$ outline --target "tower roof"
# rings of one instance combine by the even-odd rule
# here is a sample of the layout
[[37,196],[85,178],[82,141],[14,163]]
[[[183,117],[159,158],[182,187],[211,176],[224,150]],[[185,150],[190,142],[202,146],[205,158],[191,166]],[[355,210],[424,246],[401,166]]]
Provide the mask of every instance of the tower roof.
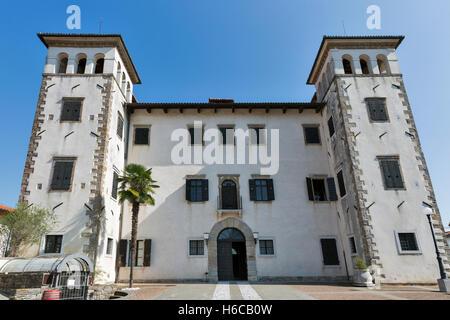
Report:
[[73,34],[51,33],[38,33],[39,39],[43,42],[46,47],[99,47],[113,47],[117,48],[122,59],[133,83],[134,84],[141,84],[141,80],[134,65],[124,41],[120,34]]
[[392,48],[397,49],[400,44],[404,40],[404,36],[324,36],[320,47],[311,71],[306,84],[314,84],[324,63],[329,50],[334,48],[345,49],[362,49],[385,48]]

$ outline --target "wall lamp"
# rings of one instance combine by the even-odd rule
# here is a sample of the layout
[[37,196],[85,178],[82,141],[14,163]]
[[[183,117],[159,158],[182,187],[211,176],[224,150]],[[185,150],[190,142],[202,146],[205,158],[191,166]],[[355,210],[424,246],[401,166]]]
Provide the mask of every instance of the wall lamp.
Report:
[[257,232],[253,232],[253,236],[255,241],[255,245],[256,244],[259,238],[259,233]]

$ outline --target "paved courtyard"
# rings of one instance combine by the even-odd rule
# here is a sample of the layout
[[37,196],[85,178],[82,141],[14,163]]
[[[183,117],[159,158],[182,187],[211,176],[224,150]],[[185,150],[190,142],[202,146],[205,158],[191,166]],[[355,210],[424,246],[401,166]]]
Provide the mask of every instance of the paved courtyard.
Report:
[[437,286],[382,286],[379,288],[360,288],[345,284],[340,285],[336,284],[314,284],[282,283],[278,284],[266,283],[230,282],[222,282],[217,284],[202,283],[194,284],[137,284],[134,286],[140,290],[133,290],[129,300],[450,300],[450,294],[440,293]]

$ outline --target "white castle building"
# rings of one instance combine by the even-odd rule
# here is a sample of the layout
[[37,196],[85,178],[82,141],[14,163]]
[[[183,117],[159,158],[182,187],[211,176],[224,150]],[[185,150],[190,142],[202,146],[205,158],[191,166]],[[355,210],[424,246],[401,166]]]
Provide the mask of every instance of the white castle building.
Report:
[[[307,82],[317,89],[311,102],[287,103],[237,103],[232,100],[214,99],[204,103],[138,103],[133,94],[133,86],[142,83],[121,35],[96,34],[38,34],[48,51],[22,183],[21,200],[52,209],[57,214],[58,223],[53,232],[46,235],[39,246],[24,250],[26,256],[84,253],[91,257],[103,281],[127,280],[129,275],[129,242],[131,230],[131,207],[118,203],[116,178],[127,164],[134,163],[153,169],[153,177],[162,188],[156,190],[156,206],[141,206],[140,212],[135,277],[136,281],[241,280],[346,280],[352,277],[357,256],[362,257],[380,283],[434,283],[439,276],[434,246],[427,219],[422,212],[425,205],[432,208],[434,229],[445,267],[450,272],[443,226],[397,59],[396,50],[404,38],[397,36],[363,37],[324,37]],[[199,161],[176,163],[174,156],[177,144],[173,133],[185,128],[193,138],[187,144],[204,152],[212,142],[206,136],[209,129],[219,129],[221,145],[231,147],[239,142],[232,132],[251,133],[244,141],[248,156],[259,149],[272,152],[269,166],[249,161],[209,164]],[[236,160],[227,149],[224,156]],[[272,172],[261,169],[272,166]]]

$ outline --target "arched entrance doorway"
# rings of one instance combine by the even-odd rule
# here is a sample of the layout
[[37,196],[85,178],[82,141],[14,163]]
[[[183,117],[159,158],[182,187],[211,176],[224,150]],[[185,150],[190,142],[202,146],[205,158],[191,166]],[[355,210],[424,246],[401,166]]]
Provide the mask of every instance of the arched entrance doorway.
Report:
[[220,233],[217,239],[217,251],[218,275],[219,281],[247,280],[247,258],[245,236],[238,230],[234,228],[227,228]]

